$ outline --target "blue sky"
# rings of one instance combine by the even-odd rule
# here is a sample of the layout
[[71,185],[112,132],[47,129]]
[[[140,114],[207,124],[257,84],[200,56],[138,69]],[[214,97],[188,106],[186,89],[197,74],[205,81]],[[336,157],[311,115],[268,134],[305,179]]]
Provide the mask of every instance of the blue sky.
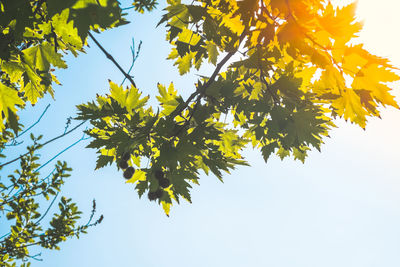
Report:
[[[83,147],[88,143],[83,142],[62,155],[60,159],[66,160],[74,170],[62,193],[73,198],[88,217],[92,199],[96,197],[99,214],[105,214],[104,222],[77,240],[71,240],[61,245],[61,251],[42,251],[43,262],[33,262],[32,267],[111,266],[169,267],[226,266],[317,267],[400,266],[400,175],[399,158],[400,145],[399,132],[400,111],[389,109],[382,112],[382,119],[371,120],[365,131],[353,125],[338,120],[339,128],[332,131],[321,152],[313,151],[305,164],[289,159],[282,161],[275,156],[265,165],[259,152],[248,149],[245,154],[252,166],[240,168],[225,177],[224,184],[212,176],[201,176],[200,184],[192,190],[193,204],[184,203],[174,206],[169,218],[164,215],[161,207],[145,198],[139,199],[131,184],[127,184],[114,165],[94,172],[96,152]],[[133,72],[136,84],[146,94],[155,95],[157,82],[167,84],[174,80],[175,87],[188,96],[192,90],[196,72],[181,78],[171,62],[164,60],[169,52],[164,35],[164,27],[154,28],[161,15],[160,10],[146,15],[129,14],[131,24],[97,35],[100,42],[127,69],[131,63],[130,46],[132,37],[144,42]],[[63,132],[66,118],[75,114],[75,105],[94,99],[96,93],[103,94],[108,92],[107,78],[119,83],[123,77],[92,43],[87,53],[76,58],[66,57],[70,68],[57,72],[63,86],[56,88],[55,102],[48,97],[22,115],[26,126],[35,121],[49,102],[51,107],[41,123],[34,128],[34,133],[45,133],[45,140]],[[399,37],[395,36],[400,20],[395,13],[400,4],[389,0],[381,0],[378,7],[373,0],[359,0],[360,17],[365,20],[365,28],[360,39],[374,52],[392,59],[396,66],[400,66]],[[41,152],[43,162],[81,137],[81,131],[52,144]],[[203,68],[200,74],[209,74],[211,69]],[[400,97],[399,84],[395,84],[396,95]],[[49,166],[43,169],[43,175],[52,170]]]

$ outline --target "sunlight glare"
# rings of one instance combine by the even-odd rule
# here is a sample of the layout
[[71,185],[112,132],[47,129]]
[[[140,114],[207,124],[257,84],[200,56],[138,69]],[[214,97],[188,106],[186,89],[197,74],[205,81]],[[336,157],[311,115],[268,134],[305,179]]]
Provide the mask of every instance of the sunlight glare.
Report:
[[[363,22],[364,26],[357,39],[354,43],[363,43],[365,48],[373,54],[389,59],[393,66],[400,69],[400,34],[399,36],[400,16],[397,14],[400,9],[400,1],[396,0],[383,0],[379,1],[373,0],[357,0],[357,19]],[[397,134],[400,130],[400,126],[399,122],[400,118],[399,110],[392,108],[381,108],[382,120],[374,118],[369,120],[365,134],[369,136],[371,140],[381,140],[381,146],[379,151],[393,155],[393,161],[396,158],[394,150],[398,143],[393,141],[398,139]],[[400,82],[398,81],[390,85],[394,89],[390,92],[396,96],[397,101],[400,101]],[[353,2],[352,0],[333,0],[332,3],[340,7],[345,6]],[[346,128],[349,130],[349,136],[354,135],[350,133],[350,128]],[[400,75],[400,70],[396,71]],[[342,130],[346,129],[343,126]]]

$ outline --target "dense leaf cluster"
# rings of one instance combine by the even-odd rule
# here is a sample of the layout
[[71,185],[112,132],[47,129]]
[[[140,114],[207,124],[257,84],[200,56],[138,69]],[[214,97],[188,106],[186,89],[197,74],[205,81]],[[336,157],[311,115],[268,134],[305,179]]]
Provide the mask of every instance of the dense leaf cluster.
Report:
[[117,1],[111,0],[56,0],[52,1],[38,0],[1,0],[0,5],[0,111],[4,115],[0,122],[0,130],[5,129],[4,122],[16,132],[18,128],[17,110],[23,108],[26,102],[34,104],[47,93],[53,95],[52,83],[60,84],[53,73],[55,68],[68,68],[63,58],[63,54],[70,52],[76,56],[83,51],[89,30],[99,31],[127,23],[122,16],[122,11]]
[[[0,210],[5,216],[1,215],[2,225],[9,225],[10,232],[6,233],[2,233],[0,240],[0,266],[16,266],[15,259],[26,260],[38,256],[29,254],[29,248],[32,246],[39,246],[50,249],[59,249],[59,243],[64,241],[69,237],[78,237],[82,233],[86,233],[86,229],[94,224],[97,224],[100,220],[93,223],[89,222],[84,225],[77,225],[81,213],[71,199],[62,196],[58,204],[58,213],[54,213],[49,219],[48,213],[57,199],[64,181],[70,174],[71,169],[67,167],[66,163],[58,161],[55,165],[53,171],[45,177],[41,177],[39,171],[41,166],[38,162],[39,159],[37,151],[42,146],[37,143],[42,137],[36,138],[31,135],[34,145],[26,147],[28,152],[21,156],[20,161],[20,165],[8,178],[5,182],[0,182]],[[95,205],[92,212],[92,218],[95,211]]]
[[[19,123],[18,110],[25,108],[27,103],[34,104],[47,93],[53,95],[53,83],[60,84],[53,73],[56,68],[68,68],[63,56],[70,51],[75,56],[84,50],[90,30],[98,32],[127,23],[123,17],[119,2],[114,0],[0,0],[0,151],[2,159],[19,143],[15,140],[21,136],[23,126]],[[20,157],[12,160],[6,158],[0,163],[0,167],[19,161],[20,166],[13,173],[8,175],[2,169],[0,184],[0,220],[4,230],[9,226],[10,232],[0,234],[0,266],[16,266],[16,259],[22,260],[37,259],[36,255],[30,255],[29,250],[33,245],[51,249],[59,249],[58,244],[70,237],[77,237],[89,227],[100,222],[102,218],[92,223],[95,205],[88,223],[80,226],[77,223],[81,213],[71,199],[62,197],[58,205],[58,212],[53,214],[51,208],[56,201],[64,181],[71,169],[64,163],[58,161],[51,173],[45,177],[38,172],[41,168],[37,151],[43,145],[38,143],[38,139],[33,138],[34,142]],[[136,3],[146,9],[154,7],[150,2],[143,5]]]
[[[237,165],[247,165],[241,153],[248,143],[259,149],[266,161],[274,152],[283,158],[291,155],[303,162],[309,149],[313,147],[319,150],[328,132],[334,125],[332,119],[338,116],[355,123],[364,128],[368,116],[379,116],[378,105],[398,107],[386,83],[399,80],[388,60],[370,54],[361,44],[353,45],[362,25],[355,20],[355,4],[336,9],[328,0],[242,0],[200,0],[185,4],[178,0],[169,0],[163,16],[159,24],[166,23],[167,39],[173,47],[168,59],[173,60],[181,75],[188,73],[192,68],[199,69],[206,59],[216,68],[209,77],[202,77],[194,86],[194,92],[185,101],[171,83],[168,87],[158,84],[159,93],[156,97],[160,105],[155,109],[146,105],[148,97],[141,97],[141,93],[135,84],[125,89],[110,82],[110,95],[98,96],[96,102],[80,105],[78,119],[90,120],[94,127],[86,132],[95,139],[88,146],[99,150],[98,168],[119,160],[124,153],[132,154],[129,164],[139,168],[128,182],[136,184],[139,196],[148,191],[153,201],[153,192],[160,189],[165,192],[157,198],[168,215],[172,200],[179,202],[180,196],[189,201],[191,184],[198,184],[200,172],[212,173],[222,180],[222,172],[228,172]],[[161,170],[171,184],[164,190],[154,175]]]
[[[200,0],[184,3],[178,0],[169,0],[160,24],[166,24],[167,38],[172,47],[168,59],[173,60],[181,76],[199,68],[207,61],[216,67],[210,76],[202,76],[193,87],[193,93],[185,100],[171,84],[167,86],[158,83],[158,106],[152,107],[147,104],[149,96],[144,97],[129,75],[123,74],[133,84],[125,89],[110,81],[110,93],[89,103],[80,105],[77,119],[90,121],[93,127],[86,132],[93,138],[88,147],[97,149],[99,154],[96,169],[115,162],[123,170],[128,182],[134,184],[140,196],[146,193],[150,200],[158,200],[168,215],[173,201],[179,202],[181,198],[191,201],[190,190],[193,184],[198,184],[201,172],[213,174],[222,180],[222,175],[240,165],[248,165],[241,152],[248,145],[258,148],[266,161],[274,153],[283,158],[290,156],[303,161],[311,148],[320,149],[323,139],[334,125],[333,118],[342,117],[365,128],[368,116],[379,116],[378,106],[398,106],[386,83],[399,80],[388,60],[372,55],[354,40],[361,29],[361,24],[355,20],[355,4],[336,9],[328,0]],[[97,32],[127,23],[117,0],[0,0],[0,101],[2,146],[21,130],[16,112],[28,103],[34,104],[47,93],[53,94],[52,83],[59,83],[53,73],[54,68],[67,68],[62,55],[68,51],[76,56],[83,50],[91,31]],[[54,215],[50,229],[37,236],[40,226],[34,220],[40,218],[37,203],[32,198],[37,194],[46,196],[58,191],[62,179],[68,170],[65,164],[57,163],[58,177],[42,183],[35,171],[37,158],[32,147],[20,160],[21,167],[2,189],[9,190],[15,187],[25,192],[14,206],[10,193],[4,193],[1,200],[10,220],[14,220],[15,226],[1,244],[3,260],[26,257],[28,244],[37,244],[54,249],[60,241],[85,229],[74,226],[79,214],[75,205],[66,199],[61,199],[59,214]],[[152,0],[133,1],[132,8],[139,12],[153,9],[157,3]],[[105,54],[123,72],[114,59],[95,41]]]

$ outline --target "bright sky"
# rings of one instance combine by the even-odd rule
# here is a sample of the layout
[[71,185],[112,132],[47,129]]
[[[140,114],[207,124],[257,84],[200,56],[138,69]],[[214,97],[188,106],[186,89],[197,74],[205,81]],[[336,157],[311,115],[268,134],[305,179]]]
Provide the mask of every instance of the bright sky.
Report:
[[[77,266],[90,267],[127,266],[150,267],[194,267],[219,266],[242,267],[254,266],[271,267],[358,267],[375,266],[400,267],[400,176],[399,159],[400,143],[399,132],[400,111],[389,109],[383,112],[382,119],[372,120],[365,131],[349,124],[339,123],[340,127],[332,132],[321,152],[313,152],[304,165],[291,159],[281,161],[275,157],[266,165],[258,152],[249,150],[247,156],[253,167],[241,168],[226,176],[224,185],[214,177],[201,177],[201,186],[193,189],[193,204],[184,203],[174,207],[169,218],[164,215],[161,208],[145,199],[139,200],[131,185],[125,184],[121,174],[113,167],[94,172],[95,155],[82,144],[62,156],[74,169],[73,175],[65,186],[63,192],[77,201],[85,214],[89,216],[91,199],[96,198],[99,212],[105,215],[105,221],[78,240],[70,240],[61,246],[61,251],[42,252],[43,262],[33,262],[32,267],[66,267]],[[165,45],[163,27],[153,29],[160,16],[160,10],[149,15],[134,16],[130,25],[100,35],[99,39],[124,66],[130,66],[129,46],[131,37],[143,41],[142,51],[134,69],[135,81],[147,93],[155,92],[157,82],[168,84],[172,79],[178,89],[191,92],[193,78],[179,78],[176,70],[165,59],[169,48]],[[94,46],[77,59],[69,58],[69,69],[58,73],[63,86],[56,91],[56,101],[52,105],[46,119],[35,131],[53,135],[63,132],[66,118],[75,114],[74,105],[93,99],[96,93],[107,93],[107,78],[118,81],[123,78]],[[388,57],[400,68],[400,38],[398,34],[400,2],[396,0],[359,0],[359,17],[366,22],[361,38],[368,49],[379,55]],[[77,133],[42,152],[43,160],[49,158],[79,138],[81,134]],[[35,120],[50,100],[42,102],[28,113],[26,124]],[[395,94],[400,96],[399,83]]]

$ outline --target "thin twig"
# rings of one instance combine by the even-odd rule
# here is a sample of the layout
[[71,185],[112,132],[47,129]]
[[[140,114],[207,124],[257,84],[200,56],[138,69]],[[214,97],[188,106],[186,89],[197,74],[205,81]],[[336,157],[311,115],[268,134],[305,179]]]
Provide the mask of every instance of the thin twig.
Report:
[[64,133],[67,132],[68,129],[71,123],[72,117],[68,117],[67,120],[66,125],[64,131]]
[[43,259],[37,257],[41,257],[41,253],[39,253],[37,254],[32,256],[30,255],[26,255],[26,257],[33,259],[37,261],[43,261]]
[[[26,129],[20,134],[15,137],[12,141],[12,144],[8,145],[5,146],[13,146],[15,143],[16,138],[19,138],[20,137],[31,129],[38,124],[47,111],[50,106],[50,104],[48,104],[45,109],[40,116],[37,121],[30,126]],[[19,143],[17,144],[19,144],[23,143],[21,142]]]
[[129,80],[134,87],[136,87],[136,85],[131,76],[123,70],[123,69],[119,64],[103,47],[95,38],[89,31],[88,34],[90,37],[100,49],[106,56],[107,58],[113,62],[113,63],[120,71],[125,77],[125,78]]
[[39,225],[40,221],[45,217],[53,205],[59,194],[59,192],[57,192],[57,193],[54,197],[50,204],[44,213],[35,223],[35,225]]
[[[37,146],[42,147],[62,137],[67,135],[75,130],[81,126],[88,121],[86,120],[80,123],[76,126],[67,132],[64,133],[54,138],[49,140],[42,144],[40,144]],[[14,159],[0,165],[0,169],[1,168],[16,161],[20,159],[24,156],[29,154],[31,152],[27,152]]]
[[132,7],[121,8],[121,10],[128,10],[136,7],[134,6],[130,6]]
[[[133,57],[131,65],[127,73],[130,77],[130,73],[132,69],[134,66],[135,62],[137,59],[139,55],[142,43],[142,41],[139,42],[138,48],[135,55],[135,47],[134,38],[132,38],[132,43],[131,49],[132,57]],[[124,78],[120,85],[121,85],[125,82],[126,78],[125,76]]]
[[40,116],[37,121],[25,130],[20,134],[17,136],[20,137],[31,129],[38,124],[47,111],[51,104],[48,104],[45,109]]
[[80,139],[75,142],[58,153],[42,165],[34,171],[37,172],[48,164],[60,155],[64,153],[64,152],[68,150],[79,143],[80,142],[87,139],[86,137],[85,139],[85,134],[83,134],[83,135]]
[[95,213],[96,213],[96,203],[94,198],[93,200],[92,209],[90,217],[88,221],[85,226],[88,227],[86,226],[90,225],[91,222],[93,218]]

